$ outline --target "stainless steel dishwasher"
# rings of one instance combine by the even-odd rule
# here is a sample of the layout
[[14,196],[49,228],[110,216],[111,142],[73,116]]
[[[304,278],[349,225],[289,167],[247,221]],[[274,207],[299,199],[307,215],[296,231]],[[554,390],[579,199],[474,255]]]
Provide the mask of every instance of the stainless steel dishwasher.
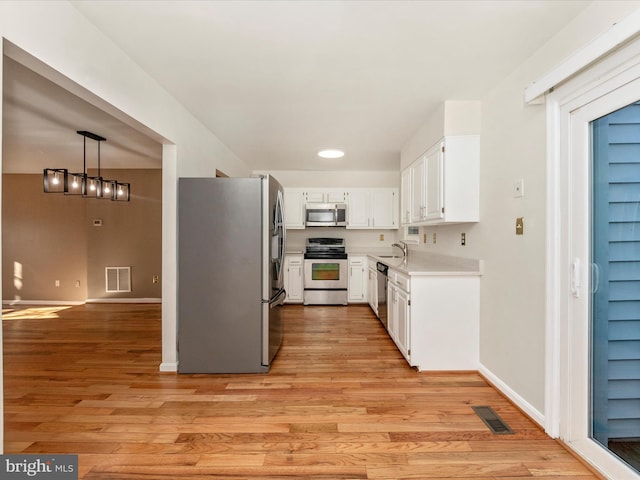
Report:
[[376,265],[377,273],[377,295],[378,317],[383,326],[387,329],[388,325],[387,298],[387,286],[388,266],[378,261]]

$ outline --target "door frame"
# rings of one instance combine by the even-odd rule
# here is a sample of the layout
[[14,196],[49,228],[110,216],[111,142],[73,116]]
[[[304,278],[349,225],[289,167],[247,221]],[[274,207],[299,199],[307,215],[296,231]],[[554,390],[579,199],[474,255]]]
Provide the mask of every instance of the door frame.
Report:
[[640,478],[637,474],[596,442],[589,438],[589,324],[588,317],[589,311],[590,257],[588,236],[576,234],[587,230],[590,224],[590,209],[581,207],[589,204],[589,121],[623,107],[639,99],[629,97],[634,94],[640,98],[640,39],[636,39],[558,87],[547,96],[547,249],[545,427],[548,434],[560,439],[601,472],[613,478]]

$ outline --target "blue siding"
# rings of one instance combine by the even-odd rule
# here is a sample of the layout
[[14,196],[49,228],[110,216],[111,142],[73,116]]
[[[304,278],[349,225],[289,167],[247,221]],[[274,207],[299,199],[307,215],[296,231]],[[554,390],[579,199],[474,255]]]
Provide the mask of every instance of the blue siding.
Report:
[[640,104],[634,104],[593,122],[594,155],[593,174],[593,260],[600,269],[600,284],[592,305],[593,343],[594,437],[604,443],[611,438],[640,438]]

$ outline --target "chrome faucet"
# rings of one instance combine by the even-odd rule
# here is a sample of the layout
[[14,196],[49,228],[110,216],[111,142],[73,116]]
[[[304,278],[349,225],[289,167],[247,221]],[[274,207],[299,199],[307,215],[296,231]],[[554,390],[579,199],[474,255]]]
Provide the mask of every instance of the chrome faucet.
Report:
[[392,244],[392,247],[397,247],[401,249],[403,253],[403,257],[405,257],[405,259],[408,255],[408,248],[407,244],[403,241],[400,241],[397,243]]

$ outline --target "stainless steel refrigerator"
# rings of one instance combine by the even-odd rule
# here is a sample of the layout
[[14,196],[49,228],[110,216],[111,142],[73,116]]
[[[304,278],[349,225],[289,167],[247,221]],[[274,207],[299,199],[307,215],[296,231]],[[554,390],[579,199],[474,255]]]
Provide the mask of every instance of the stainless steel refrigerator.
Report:
[[282,187],[272,176],[262,176],[254,178],[180,178],[178,187],[178,372],[183,373],[246,373],[267,372],[282,342],[283,330],[281,311],[285,296],[283,277],[285,235]]

